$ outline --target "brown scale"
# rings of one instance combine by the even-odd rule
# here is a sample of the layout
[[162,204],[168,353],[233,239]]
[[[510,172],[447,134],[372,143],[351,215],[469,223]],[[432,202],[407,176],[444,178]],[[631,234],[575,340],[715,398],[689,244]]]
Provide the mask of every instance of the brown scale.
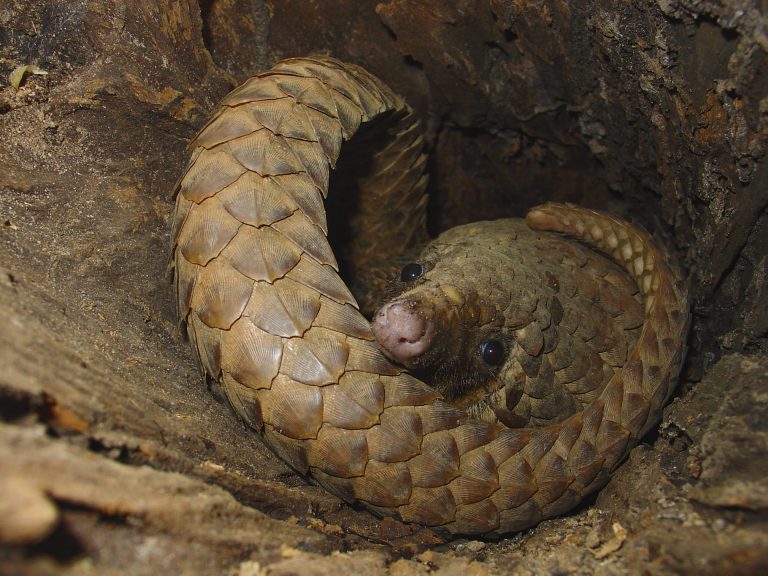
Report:
[[[288,59],[253,77],[226,97],[193,144],[189,166],[179,181],[172,224],[174,278],[179,314],[206,376],[219,383],[235,411],[259,433],[279,457],[349,502],[358,501],[376,512],[462,534],[499,534],[529,527],[544,519],[565,512],[602,485],[639,438],[657,423],[682,361],[688,314],[686,287],[674,265],[643,230],[605,214],[569,206],[545,205],[528,213],[529,226],[568,234],[602,251],[627,270],[643,298],[643,324],[636,339],[617,345],[625,336],[605,332],[592,309],[569,304],[579,299],[597,300],[618,334],[634,331],[637,324],[625,307],[626,284],[605,285],[614,272],[577,281],[542,264],[537,298],[522,297],[499,311],[467,296],[466,310],[477,310],[477,326],[511,327],[505,336],[515,380],[523,383],[523,396],[507,411],[546,415],[553,389],[562,399],[595,397],[583,408],[560,422],[537,428],[514,429],[475,417],[385,357],[338,271],[344,264],[355,272],[383,270],[379,263],[395,261],[424,240],[425,163],[419,127],[411,109],[376,78],[360,68],[323,57]],[[331,169],[351,164],[359,198],[346,226],[366,241],[352,245],[346,262],[331,251],[324,236],[335,228],[324,213]],[[566,270],[580,268],[583,248],[555,250],[556,254],[573,254],[573,263],[559,263]],[[624,357],[623,366],[596,388],[592,383]],[[580,341],[591,351],[588,360],[570,349]],[[502,291],[503,280],[488,276],[488,283]],[[469,412],[486,415],[482,406]],[[466,269],[482,274],[474,263]]]

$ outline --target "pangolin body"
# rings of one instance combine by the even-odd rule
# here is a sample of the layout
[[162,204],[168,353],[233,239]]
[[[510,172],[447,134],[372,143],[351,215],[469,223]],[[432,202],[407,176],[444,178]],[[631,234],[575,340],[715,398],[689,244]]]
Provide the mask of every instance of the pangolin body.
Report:
[[189,166],[178,183],[173,225],[175,285],[180,316],[207,375],[221,386],[236,412],[260,432],[273,450],[299,472],[311,474],[321,485],[348,501],[360,501],[374,511],[460,534],[496,534],[519,530],[566,511],[606,482],[610,473],[642,435],[659,420],[662,405],[671,393],[681,362],[689,315],[685,285],[675,268],[644,231],[607,215],[569,206],[545,205],[529,212],[527,224],[536,229],[563,232],[605,252],[626,269],[640,290],[644,312],[643,325],[621,368],[616,370],[593,401],[561,422],[538,428],[514,429],[470,417],[465,410],[451,405],[435,390],[386,359],[351,294],[337,273],[338,265],[328,243],[324,199],[328,192],[328,177],[343,145],[363,126],[371,127],[362,147],[350,147],[366,157],[368,175],[360,177],[358,210],[349,225],[352,233],[370,239],[359,244],[352,259],[362,266],[397,257],[424,236],[424,156],[417,123],[411,110],[381,82],[363,70],[325,57],[290,59],[254,77],[227,96],[194,142]]

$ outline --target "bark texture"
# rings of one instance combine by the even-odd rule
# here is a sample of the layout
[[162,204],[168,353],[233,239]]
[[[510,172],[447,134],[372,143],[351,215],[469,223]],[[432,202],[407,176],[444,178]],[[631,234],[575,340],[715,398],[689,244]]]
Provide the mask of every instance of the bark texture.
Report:
[[[73,2],[11,0],[0,6],[0,301],[1,527],[0,573],[308,573],[523,573],[762,573],[768,565],[765,404],[768,252],[768,161],[768,41],[763,4],[754,1],[617,3],[535,2],[307,2],[81,0]],[[285,57],[320,52],[365,66],[405,98],[427,123],[430,148],[430,225],[433,232],[463,222],[504,215],[519,216],[541,200],[567,200],[611,210],[644,224],[679,251],[690,272],[695,306],[693,352],[679,398],[667,411],[660,433],[639,446],[590,508],[499,542],[459,541],[441,544],[435,535],[348,508],[285,467],[205,389],[188,348],[178,337],[171,288],[164,280],[169,254],[170,191],[186,160],[185,148],[216,102],[245,77]],[[16,83],[8,75],[25,65],[36,65]]]

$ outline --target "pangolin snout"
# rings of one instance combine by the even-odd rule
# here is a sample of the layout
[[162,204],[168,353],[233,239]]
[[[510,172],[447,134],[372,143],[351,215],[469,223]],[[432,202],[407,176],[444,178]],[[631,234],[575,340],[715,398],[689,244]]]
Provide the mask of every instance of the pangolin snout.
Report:
[[384,354],[394,361],[407,366],[411,362],[417,359],[430,349],[435,332],[435,324],[431,309],[420,306],[418,302],[410,299],[401,299],[390,302],[379,308],[374,317],[372,328],[374,336],[381,347]]

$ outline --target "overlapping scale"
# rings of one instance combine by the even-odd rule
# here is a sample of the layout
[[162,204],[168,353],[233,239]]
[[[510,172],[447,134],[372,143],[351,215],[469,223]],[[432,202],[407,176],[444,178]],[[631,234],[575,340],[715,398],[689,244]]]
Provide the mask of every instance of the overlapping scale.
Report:
[[514,456],[519,454],[528,443],[533,431],[526,429],[516,429],[502,428],[495,439],[484,446],[485,450],[491,454],[498,466],[507,461]]
[[380,422],[380,416],[384,408],[383,404],[385,394],[383,385],[378,377],[373,377],[367,373],[348,371],[342,375],[339,384],[324,387],[322,391],[324,402],[324,421],[334,426],[350,429],[367,429]]
[[249,103],[284,98],[287,94],[281,90],[279,85],[269,76],[257,76],[247,80],[241,85],[228,94],[220,103],[225,106],[236,106]]
[[497,467],[491,455],[480,448],[462,456],[460,462],[460,474],[450,485],[455,501],[459,504],[473,504],[487,498],[498,489],[498,476]]
[[253,287],[253,295],[242,315],[250,318],[258,327],[267,332],[282,337],[293,337],[300,336],[310,328],[320,308],[320,301],[318,293],[304,285],[289,278],[280,278],[273,283],[263,282],[257,282]]
[[407,504],[410,500],[412,492],[412,481],[409,469],[404,463],[386,464],[372,459],[368,461],[364,476],[353,479],[352,484],[356,499],[376,507],[391,508]]
[[[404,373],[391,378],[382,377],[385,387],[385,407],[398,406],[419,406],[429,404],[441,397],[438,392],[421,381],[408,374]],[[376,353],[374,362],[374,366],[386,362],[381,353],[373,348]],[[362,368],[364,355],[361,352],[358,358]],[[365,351],[373,349],[369,346],[364,349]],[[383,371],[376,370],[376,374],[381,374]],[[396,374],[397,370],[391,370]]]
[[313,257],[303,254],[300,260],[296,265],[286,276],[295,282],[300,283],[319,294],[343,304],[348,304],[356,306],[356,301],[344,282],[340,278],[334,268],[330,265],[320,263]]
[[300,260],[302,252],[299,247],[277,231],[270,227],[257,228],[250,226],[242,226],[238,233],[222,252],[222,258],[229,262],[237,271],[253,280],[272,283],[276,280],[284,277]]
[[605,458],[605,462],[612,466],[618,463],[621,459],[628,444],[630,438],[630,434],[621,424],[605,418],[601,423],[595,444],[596,448],[601,455]]
[[228,330],[223,332],[221,336],[222,355],[221,362],[222,369],[241,384],[253,389],[269,388],[279,371],[283,354],[283,342],[280,338],[257,327],[250,318],[244,316],[239,318]]
[[424,433],[428,434],[432,432],[454,428],[464,423],[467,419],[467,414],[462,410],[460,410],[447,403],[440,400],[435,400],[431,404],[422,406],[416,406],[415,409],[421,419],[423,427]]
[[471,421],[463,425],[452,430],[452,434],[456,442],[460,454],[464,454],[473,450],[478,447],[487,445],[498,436],[500,429],[498,425],[486,422],[478,421]]
[[299,173],[274,176],[270,179],[277,184],[284,192],[290,196],[295,204],[308,219],[322,230],[324,234],[327,234],[327,224],[322,192],[306,173]]
[[537,490],[536,494],[533,496],[537,503],[542,507],[559,498],[564,494],[573,480],[571,473],[566,464],[565,460],[553,451],[547,451],[542,457],[534,468],[534,473],[536,478]]
[[[402,370],[387,360],[374,342],[349,337],[348,341],[350,345],[350,353],[347,364],[347,370],[366,372],[379,375],[392,376],[400,374]],[[387,383],[387,390],[390,388]],[[387,406],[391,405],[387,402]]]
[[179,185],[179,193],[188,200],[197,203],[216,194],[221,190],[236,180],[246,171],[246,167],[239,162],[224,145],[211,150],[202,150],[195,162],[191,164]]
[[[343,141],[342,126],[336,117],[332,117],[322,111],[323,110],[308,108],[307,113],[308,119],[312,125],[316,139],[329,161],[331,166],[335,168],[335,162],[339,155]],[[335,104],[329,92],[328,94],[328,101],[335,111]]]
[[241,316],[250,300],[253,287],[252,281],[220,259],[215,259],[206,266],[199,270],[191,300],[191,307],[207,326],[226,330]]
[[296,211],[288,217],[274,223],[272,227],[299,247],[306,255],[310,256],[319,264],[330,266],[334,271],[338,271],[338,265],[332,250],[325,235],[320,227],[315,225],[311,220],[300,211]]
[[300,338],[292,338],[285,341],[284,350],[280,371],[295,381],[311,386],[323,386],[337,383],[344,372],[349,354],[349,347],[344,336],[336,332],[320,328],[311,328]]
[[209,149],[228,141],[254,132],[263,128],[263,125],[251,111],[251,106],[240,106],[235,108],[223,107],[220,111],[201,131],[194,141],[196,145]]
[[478,502],[459,506],[454,517],[454,523],[455,527],[450,528],[455,532],[470,534],[483,534],[491,532],[498,529],[500,525],[500,519],[499,510],[490,499],[485,499]]
[[224,371],[222,374],[221,385],[228,400],[237,414],[246,422],[255,429],[261,431],[263,427],[263,418],[259,398],[258,391],[251,387],[243,384]]
[[337,118],[337,111],[331,95],[330,88],[323,82],[316,78],[291,76],[277,76],[274,81],[275,85],[280,89],[282,93],[290,95],[299,103],[309,108],[319,112],[332,119]]
[[417,522],[430,526],[439,526],[454,521],[457,509],[457,505],[450,489],[444,485],[433,489],[414,488],[407,505],[399,507],[398,511],[404,521]]
[[204,266],[219,254],[238,232],[241,222],[231,216],[224,208],[216,197],[205,200],[203,204],[191,206],[183,227],[180,230],[176,241],[178,248],[185,259],[192,263]]
[[282,435],[292,439],[312,439],[316,437],[322,425],[322,416],[323,410],[322,395],[318,387],[305,385],[294,381],[282,375],[278,375],[273,381],[270,390],[260,396],[262,412],[265,421],[270,423],[273,428]]
[[175,260],[175,267],[174,272],[176,279],[176,295],[177,311],[180,315],[182,319],[184,319],[191,305],[191,301],[194,288],[201,267],[186,260],[181,254],[177,254]]
[[339,428],[326,424],[319,431],[314,450],[308,454],[309,462],[312,467],[332,476],[344,478],[360,477],[365,473],[369,458],[369,453],[364,432],[360,430]]
[[421,444],[421,453],[408,461],[408,464],[413,482],[413,486],[425,488],[436,488],[446,485],[459,475],[460,454],[454,438],[447,430],[425,435]]
[[492,496],[492,500],[498,509],[502,510],[513,509],[524,504],[538,490],[532,467],[524,458],[517,457],[508,459],[498,468],[499,488]]
[[265,129],[227,142],[229,154],[248,170],[255,172],[262,176],[269,176],[296,173],[304,171],[304,167],[291,146],[285,139]]
[[291,143],[291,148],[304,172],[309,175],[317,187],[324,190],[328,189],[330,166],[329,160],[324,151],[322,146],[315,142],[307,142],[300,140],[296,140]]
[[195,335],[191,340],[196,344],[198,357],[206,373],[217,379],[220,374],[221,350],[220,331],[207,325],[197,314],[192,313],[187,316],[188,328],[191,334]]
[[342,133],[345,139],[350,138],[358,128],[362,121],[362,113],[358,106],[346,96],[339,92],[332,90],[332,97],[337,110],[338,118],[342,128]]
[[217,198],[230,215],[241,222],[256,227],[272,224],[290,216],[297,210],[298,206],[291,196],[279,184],[276,178],[262,176],[253,172],[247,172],[217,194]]
[[581,498],[578,492],[569,487],[558,497],[541,506],[542,517],[551,517],[561,515],[575,507],[580,502]]
[[380,424],[371,428],[366,431],[366,436],[371,457],[379,462],[400,462],[405,461],[419,453],[421,446],[421,438],[423,434],[423,430],[420,417],[410,408],[385,410],[380,416]]
[[251,105],[248,110],[254,119],[274,134],[286,137],[310,141],[314,141],[314,131],[309,121],[304,107],[296,104],[293,98],[287,96],[284,98],[261,101],[256,105]]
[[373,337],[369,323],[360,313],[355,307],[348,303],[342,304],[332,299],[322,296],[320,300],[321,304],[319,312],[313,323],[314,326],[326,328],[344,334],[348,335],[354,338],[372,341]]
[[598,453],[594,445],[589,442],[580,439],[574,445],[568,455],[567,465],[575,480],[571,487],[574,491],[581,492],[595,479],[602,468],[605,459]]
[[278,456],[280,458],[300,473],[305,474],[309,472],[308,449],[308,444],[306,440],[294,439],[284,434],[283,430],[274,427],[267,419],[267,415],[265,414],[265,422],[262,432],[267,443]]
[[177,244],[179,234],[194,203],[188,200],[182,195],[178,195],[176,201],[176,207],[172,216],[171,227],[171,238],[175,246],[176,242]]
[[500,531],[504,532],[511,531],[517,531],[537,524],[544,518],[541,509],[533,499],[528,499],[518,506],[511,508],[499,508],[499,522],[501,527]]

